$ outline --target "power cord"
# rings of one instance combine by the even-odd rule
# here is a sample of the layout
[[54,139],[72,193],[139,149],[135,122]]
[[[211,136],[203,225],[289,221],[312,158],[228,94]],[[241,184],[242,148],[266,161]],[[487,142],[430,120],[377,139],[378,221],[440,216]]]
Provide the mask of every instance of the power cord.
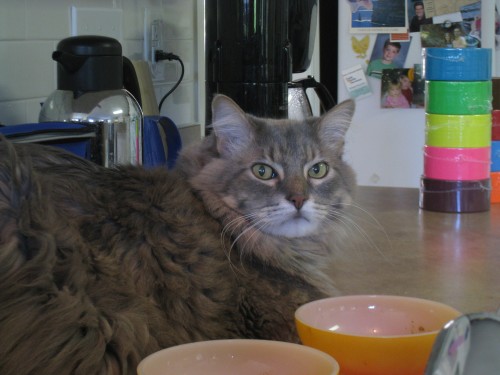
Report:
[[184,72],[185,70],[183,62],[180,58],[180,57],[172,53],[167,53],[161,50],[157,50],[155,51],[155,55],[154,57],[156,62],[166,60],[170,61],[175,60],[179,62],[181,66],[181,74],[178,80],[175,84],[162,98],[159,104],[159,111],[161,114],[161,110],[163,103],[170,94],[178,87],[182,80],[184,76]]

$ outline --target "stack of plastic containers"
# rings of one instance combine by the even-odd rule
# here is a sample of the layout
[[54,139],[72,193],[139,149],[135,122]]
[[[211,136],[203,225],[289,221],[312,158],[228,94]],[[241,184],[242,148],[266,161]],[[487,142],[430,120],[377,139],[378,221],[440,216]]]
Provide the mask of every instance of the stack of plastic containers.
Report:
[[424,172],[421,179],[420,194],[420,207],[427,210],[445,212],[476,212],[489,210],[490,204],[491,123],[491,104],[492,94],[491,71],[491,50],[479,48],[458,49],[454,48],[428,48],[423,50],[425,83],[426,141],[424,148]]
[[500,110],[492,110],[492,134],[491,157],[491,203],[500,203]]

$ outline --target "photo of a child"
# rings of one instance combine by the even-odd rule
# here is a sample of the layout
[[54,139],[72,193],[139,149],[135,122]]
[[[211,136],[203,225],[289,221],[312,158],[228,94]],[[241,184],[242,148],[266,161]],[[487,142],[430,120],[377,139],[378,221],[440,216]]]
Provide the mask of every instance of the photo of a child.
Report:
[[423,107],[423,88],[422,86],[423,80],[416,65],[415,68],[395,69],[384,69],[383,72],[381,86],[381,94],[380,98],[381,108],[418,108]]
[[402,92],[402,86],[400,80],[392,80],[387,83],[386,93],[383,97],[382,106],[384,108],[410,108],[410,104],[405,96]]
[[388,34],[378,34],[366,72],[368,76],[380,79],[382,76],[382,71],[385,69],[389,69],[402,68],[406,59],[410,42],[392,42]]

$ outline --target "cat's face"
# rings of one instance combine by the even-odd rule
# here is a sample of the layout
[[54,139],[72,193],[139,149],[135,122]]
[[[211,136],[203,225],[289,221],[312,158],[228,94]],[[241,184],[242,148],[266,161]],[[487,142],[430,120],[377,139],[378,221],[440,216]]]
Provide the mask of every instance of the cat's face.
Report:
[[201,172],[207,177],[206,182],[225,204],[241,215],[242,220],[246,220],[249,226],[274,236],[297,237],[312,235],[328,228],[328,224],[339,218],[339,210],[351,201],[351,193],[355,183],[353,171],[342,160],[344,136],[352,117],[354,105],[351,101],[343,103],[322,117],[304,121],[278,120],[267,120],[245,115],[238,106],[227,97],[217,96],[213,105],[214,121],[213,125],[218,156]]

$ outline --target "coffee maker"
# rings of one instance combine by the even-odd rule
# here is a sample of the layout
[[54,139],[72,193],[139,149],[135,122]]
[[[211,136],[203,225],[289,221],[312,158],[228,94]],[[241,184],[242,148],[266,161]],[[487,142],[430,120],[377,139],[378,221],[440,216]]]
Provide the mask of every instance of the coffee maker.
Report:
[[211,102],[215,93],[222,93],[234,99],[242,109],[256,116],[275,118],[302,118],[312,114],[306,89],[313,88],[316,92],[323,111],[334,106],[334,100],[326,88],[312,77],[292,82],[292,74],[305,72],[309,67],[314,49],[314,42],[318,17],[318,0],[205,0],[206,100],[206,114],[207,132],[211,131]]
[[50,94],[43,104],[39,116],[39,122],[64,122],[82,124],[92,129],[95,135],[91,140],[91,149],[90,160],[106,167],[128,164],[141,165],[143,156],[143,115],[137,98],[124,88],[126,84],[134,88],[137,87],[131,74],[133,70],[130,61],[123,56],[121,44],[115,39],[96,35],[83,35],[65,38],[58,43],[57,48],[52,55],[53,60],[57,62],[57,90]]

